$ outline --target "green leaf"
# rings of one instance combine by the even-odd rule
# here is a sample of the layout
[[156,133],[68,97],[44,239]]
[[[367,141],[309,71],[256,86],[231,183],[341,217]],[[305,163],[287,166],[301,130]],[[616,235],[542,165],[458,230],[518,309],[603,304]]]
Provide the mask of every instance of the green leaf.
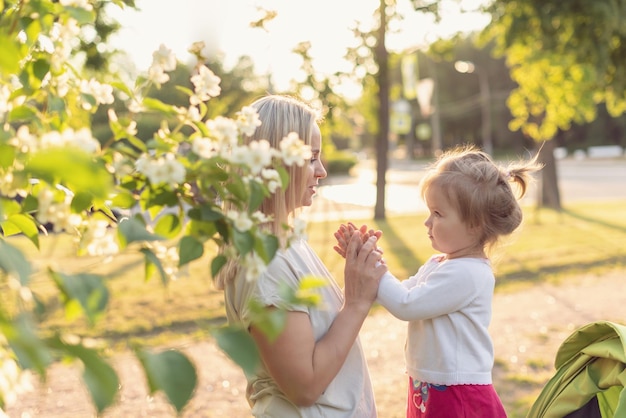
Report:
[[8,217],[7,220],[0,223],[6,235],[12,235],[10,225],[13,225],[18,231],[22,233],[39,249],[39,232],[36,222],[31,215],[23,214],[15,214]]
[[237,199],[244,202],[248,200],[247,190],[243,181],[235,181],[226,185],[226,189]]
[[164,351],[159,353],[152,353],[145,350],[137,349],[136,354],[144,369],[147,378],[150,394],[154,394],[157,391],[162,390],[170,402],[180,414],[192,397],[198,381],[196,371],[194,365],[183,353],[173,350]]
[[153,274],[155,269],[158,271],[163,285],[167,285],[169,282],[169,278],[164,269],[160,260],[155,253],[148,249],[143,248],[139,251],[144,254],[145,262],[145,281],[147,281],[151,278]]
[[2,332],[10,346],[16,355],[20,365],[24,368],[32,369],[44,377],[47,366],[52,363],[52,357],[48,349],[45,345],[37,336],[35,332],[35,325],[25,315],[21,315],[9,321],[4,318],[0,318],[0,325]]
[[204,248],[201,242],[194,238],[190,236],[184,236],[179,243],[179,266],[182,266],[194,260],[201,258],[204,253]]
[[256,252],[265,262],[267,264],[273,259],[279,247],[279,241],[277,237],[272,235],[265,234],[256,237],[255,242],[254,248]]
[[262,203],[265,198],[268,194],[265,187],[261,184],[255,181],[249,182],[251,190],[250,189],[249,206],[249,211],[252,212],[258,209]]
[[252,299],[249,303],[250,308],[253,313],[253,324],[260,329],[271,341],[276,339],[280,334],[284,328],[286,321],[286,312],[284,309],[270,308],[262,304],[255,299]]
[[130,209],[137,204],[137,200],[135,199],[134,194],[130,191],[123,189],[116,194],[111,201],[111,206],[114,207],[126,209]]
[[236,364],[240,366],[246,375],[253,375],[260,363],[260,359],[257,347],[249,333],[240,327],[230,326],[226,326],[210,330],[211,334],[215,338],[220,349],[230,357]]
[[155,233],[163,237],[168,238],[172,238],[176,236],[181,230],[182,224],[178,216],[171,214],[166,214],[159,217],[155,225],[154,229]]
[[37,59],[32,65],[32,71],[34,76],[39,80],[39,81],[41,85],[41,82],[45,77],[48,73],[50,69],[50,64],[47,60],[41,59]]
[[300,280],[298,288],[294,295],[290,288],[293,299],[292,298],[293,303],[309,306],[318,306],[322,302],[322,298],[319,289],[327,285],[326,281],[318,277],[311,275],[307,275]]
[[0,240],[0,268],[7,273],[15,275],[19,278],[20,283],[24,286],[28,284],[29,282],[32,271],[30,263],[21,251],[17,248],[11,245],[4,240]]
[[84,366],[83,375],[83,379],[87,386],[92,399],[98,412],[101,412],[115,402],[120,385],[119,379],[114,368],[101,358],[98,352],[81,344],[70,344],[63,341],[58,336],[48,340],[49,345],[54,348],[65,353],[71,357],[80,359]]
[[219,272],[221,269],[226,263],[228,259],[223,255],[218,255],[213,258],[213,259],[211,263],[211,271],[212,277],[216,277]]
[[33,154],[25,168],[25,172],[35,178],[45,179],[50,184],[63,184],[76,194],[81,193],[87,193],[97,198],[106,199],[113,187],[113,179],[102,162],[94,160],[93,155],[77,148],[54,148]]
[[25,104],[20,106],[14,107],[9,113],[9,119],[11,122],[24,121],[29,121],[37,117],[37,111],[29,105]]
[[109,84],[114,88],[123,92],[128,96],[130,97],[134,97],[134,95],[130,88],[127,85],[120,81],[114,81]]
[[82,310],[86,315],[90,323],[94,324],[98,317],[104,313],[109,299],[109,292],[105,285],[101,276],[90,274],[84,274],[68,275],[49,270],[50,274],[63,296],[66,304],[74,303],[78,303]]
[[191,220],[186,224],[186,234],[194,237],[204,241],[211,238],[216,234],[217,230],[215,224],[211,222],[202,222]]
[[161,101],[157,99],[151,98],[144,98],[142,103],[146,108],[150,110],[154,110],[170,115],[176,115],[177,112],[174,106],[166,104]]
[[23,56],[19,43],[15,41],[14,37],[9,34],[0,33],[0,45],[2,45],[2,52],[0,55],[0,73],[5,74],[15,74],[19,72],[20,68],[19,64],[23,57]]
[[188,215],[191,219],[212,222],[224,218],[224,215],[219,209],[217,210],[210,206],[204,205],[200,207],[194,207],[188,211]]
[[0,216],[3,216],[0,219],[5,219],[14,214],[20,213],[22,208],[21,209],[20,203],[13,199],[0,197]]
[[15,159],[16,151],[15,147],[7,145],[2,143],[2,138],[0,138],[0,167],[5,169],[12,166]]
[[275,168],[278,172],[281,179],[281,183],[282,185],[281,190],[286,190],[290,180],[290,177],[288,172],[285,167],[281,166]]
[[233,228],[233,242],[235,247],[242,256],[248,253],[253,249],[254,245],[254,237],[250,231],[242,232],[239,231],[235,228]]
[[120,243],[123,248],[134,242],[153,241],[163,240],[163,237],[151,233],[146,229],[146,225],[136,218],[134,216],[133,218],[125,219],[119,223],[118,230],[118,235]]
[[68,6],[64,6],[64,10],[66,10],[72,18],[79,22],[77,23],[81,26],[94,22],[96,16],[94,11],[91,11],[81,7]]
[[87,210],[92,207],[93,203],[92,195],[90,193],[82,192],[78,192],[73,196],[71,204],[71,208],[75,213],[79,213]]
[[54,96],[50,95],[49,97],[48,95],[48,112],[51,113],[63,114],[66,110],[66,108],[65,101],[61,98]]

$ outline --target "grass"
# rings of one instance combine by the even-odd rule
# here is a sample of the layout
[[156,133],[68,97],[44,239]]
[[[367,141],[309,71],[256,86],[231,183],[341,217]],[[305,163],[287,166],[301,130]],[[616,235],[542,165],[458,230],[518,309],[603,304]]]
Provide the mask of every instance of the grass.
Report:
[[[10,237],[9,241],[28,253],[37,272],[32,279],[32,288],[46,305],[48,313],[41,323],[43,332],[61,331],[98,339],[111,351],[119,351],[131,344],[176,346],[190,341],[207,339],[209,329],[225,322],[222,294],[214,288],[209,272],[211,252],[188,268],[187,273],[165,286],[156,277],[145,281],[141,255],[125,253],[109,262],[99,258],[75,257],[72,239],[65,235],[42,236],[40,252],[22,237]],[[496,252],[497,292],[507,292],[547,281],[563,282],[585,273],[601,274],[614,270],[626,270],[626,219],[624,215],[625,200],[571,204],[562,212],[526,207],[524,226]],[[351,220],[357,224],[364,223],[383,232],[381,244],[385,251],[384,256],[392,272],[399,278],[411,276],[433,252],[423,222],[425,214],[391,217],[385,221]],[[48,266],[66,273],[88,272],[105,275],[111,296],[109,308],[93,327],[82,318],[65,318],[62,302],[46,273]],[[496,378],[500,392],[507,394],[505,407],[512,418],[524,417],[544,383],[552,373],[551,364],[539,359],[529,359],[525,366],[533,371],[530,378],[528,374],[518,374],[508,369],[506,361],[496,359]],[[309,224],[309,241],[340,284],[343,277],[343,259],[334,252],[332,234],[340,224],[336,220]],[[5,300],[8,289],[0,293]],[[543,343],[539,334],[537,344]]]
[[[52,235],[41,239],[41,250],[37,252],[23,237],[10,238],[11,243],[28,252],[39,272],[33,278],[32,287],[45,303],[49,313],[44,319],[42,328],[49,331],[60,330],[105,340],[108,347],[123,348],[130,342],[149,344],[166,344],[176,340],[206,338],[207,328],[224,323],[224,310],[221,292],[214,289],[208,266],[212,252],[194,264],[179,279],[164,286],[156,277],[145,282],[142,258],[137,254],[126,254],[110,261],[85,257],[79,259],[73,255],[73,243],[67,235]],[[497,292],[543,281],[562,281],[577,273],[601,273],[610,269],[626,268],[626,217],[622,216],[626,202],[621,201],[574,203],[561,213],[545,209],[525,208],[525,223],[512,240],[501,247],[496,256]],[[433,252],[423,224],[424,215],[416,215],[393,217],[383,221],[355,220],[356,224],[367,223],[373,228],[383,230],[381,245],[385,252],[384,256],[392,273],[401,278],[412,274]],[[108,310],[93,327],[80,318],[72,320],[64,317],[61,302],[45,272],[47,265],[67,273],[87,272],[105,275],[112,296]],[[343,259],[334,252],[332,234],[340,223],[335,221],[311,223],[308,229],[309,241],[340,283],[343,277]]]

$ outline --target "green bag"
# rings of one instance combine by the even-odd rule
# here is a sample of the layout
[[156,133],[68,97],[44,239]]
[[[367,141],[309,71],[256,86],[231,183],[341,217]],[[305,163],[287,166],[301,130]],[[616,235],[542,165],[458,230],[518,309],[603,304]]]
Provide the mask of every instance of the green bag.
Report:
[[588,324],[574,331],[562,344],[557,352],[555,363],[556,373],[547,383],[527,414],[527,418],[576,418],[580,417],[591,418],[626,418],[626,392],[624,388],[626,384],[626,325],[605,321],[601,321]]

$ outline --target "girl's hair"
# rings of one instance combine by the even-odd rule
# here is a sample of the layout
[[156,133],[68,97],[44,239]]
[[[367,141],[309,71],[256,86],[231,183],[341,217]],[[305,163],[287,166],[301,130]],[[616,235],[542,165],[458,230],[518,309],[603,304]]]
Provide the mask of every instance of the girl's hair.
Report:
[[[522,222],[523,215],[518,200],[524,196],[532,179],[531,174],[541,169],[542,165],[537,162],[538,154],[534,158],[511,163],[505,168],[496,164],[488,154],[471,145],[464,145],[445,151],[432,166],[420,183],[422,199],[430,187],[437,187],[458,211],[462,221],[473,227],[482,229],[481,244],[489,250],[496,244],[499,238],[515,231]],[[517,194],[513,192],[512,184],[517,186]]]
[[[261,124],[256,129],[253,135],[244,138],[244,142],[248,143],[262,139],[267,140],[272,148],[279,149],[281,141],[290,133],[295,132],[306,145],[311,145],[314,126],[321,121],[321,114],[310,105],[294,97],[286,95],[267,95],[258,99],[250,105],[257,111]],[[272,234],[278,237],[283,246],[286,242],[287,229],[295,212],[300,208],[303,191],[306,187],[308,165],[300,166],[293,164],[285,167],[289,175],[289,183],[285,189],[279,189],[264,199],[258,210],[268,216],[271,220],[263,226]],[[223,289],[225,281],[232,280],[239,272],[242,264],[237,260],[230,260],[224,265],[215,279],[217,289]],[[226,246],[221,245],[220,252],[227,251]],[[228,204],[225,204],[224,210],[229,210]]]

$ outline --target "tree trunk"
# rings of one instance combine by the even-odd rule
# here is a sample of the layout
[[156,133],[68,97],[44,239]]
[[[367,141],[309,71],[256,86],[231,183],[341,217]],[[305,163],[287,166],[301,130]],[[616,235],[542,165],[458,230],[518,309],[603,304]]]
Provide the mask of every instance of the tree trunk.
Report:
[[540,145],[538,162],[544,163],[544,167],[541,171],[541,178],[538,190],[538,207],[545,207],[561,211],[561,202],[558,184],[558,180],[556,162],[554,155],[554,150],[556,146],[556,141],[553,138]]
[[379,119],[379,133],[376,144],[377,171],[376,190],[376,199],[374,219],[385,219],[385,199],[386,175],[388,163],[389,108],[389,91],[388,68],[388,53],[385,45],[386,31],[386,4],[385,0],[380,0],[380,26],[378,32],[378,43],[375,49],[375,58],[378,65],[379,105],[378,113]]

